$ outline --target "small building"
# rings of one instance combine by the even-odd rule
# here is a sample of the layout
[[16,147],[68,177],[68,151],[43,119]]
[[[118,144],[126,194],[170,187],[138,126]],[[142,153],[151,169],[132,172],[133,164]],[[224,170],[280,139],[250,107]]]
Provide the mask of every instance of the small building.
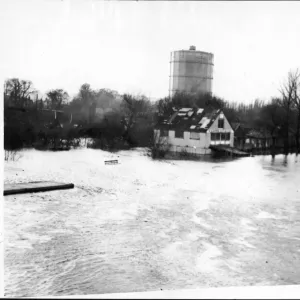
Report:
[[266,149],[270,147],[272,143],[272,137],[269,132],[261,130],[253,129],[252,129],[246,134],[245,145],[246,147],[258,149]]
[[198,155],[211,154],[210,146],[221,145],[226,145],[232,147],[234,142],[234,132],[222,110],[210,109],[209,108],[205,109],[201,108],[197,109],[189,108],[183,108],[176,110],[168,117],[163,117],[154,128],[154,134],[156,142],[167,144],[171,152],[181,152],[185,151],[192,154]]
[[266,130],[261,129],[253,128],[244,124],[238,123],[233,123],[232,125],[234,132],[235,135],[234,144],[235,147],[241,150],[266,149],[270,148],[272,144],[272,135]]

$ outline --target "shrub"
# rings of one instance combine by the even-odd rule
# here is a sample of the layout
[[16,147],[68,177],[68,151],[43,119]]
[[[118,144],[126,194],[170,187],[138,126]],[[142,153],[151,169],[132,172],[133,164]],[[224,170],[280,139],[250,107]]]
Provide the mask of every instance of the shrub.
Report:
[[18,150],[23,148],[23,142],[21,130],[18,126],[5,126],[4,129],[4,149],[13,151],[14,150]]
[[121,137],[109,138],[107,138],[103,136],[103,137],[98,138],[94,138],[88,142],[87,147],[88,148],[98,149],[110,151],[124,150],[130,148],[128,143]]
[[19,160],[22,156],[20,152],[17,150],[5,150],[4,154],[6,155],[4,157],[5,161],[15,161]]
[[170,146],[167,139],[162,137],[157,137],[157,135],[153,137],[152,143],[153,144],[148,147],[147,155],[153,158],[154,159],[161,159],[166,157],[166,155],[170,153]]
[[179,157],[181,158],[185,158],[190,157],[193,155],[186,150],[188,149],[183,148],[179,153]]

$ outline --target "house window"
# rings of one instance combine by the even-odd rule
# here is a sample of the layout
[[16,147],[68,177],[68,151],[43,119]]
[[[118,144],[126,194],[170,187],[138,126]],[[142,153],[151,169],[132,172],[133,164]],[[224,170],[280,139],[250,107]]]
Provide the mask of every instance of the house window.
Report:
[[216,139],[216,133],[211,133],[211,141],[215,141]]
[[224,119],[223,118],[219,118],[218,121],[218,128],[224,128]]
[[168,137],[168,132],[169,134],[168,130],[162,129],[160,131],[160,136],[163,137]]
[[230,132],[228,132],[224,135],[226,135],[225,140],[229,141],[230,139]]
[[220,133],[221,141],[225,141],[225,133]]
[[190,132],[190,139],[200,140],[200,133],[198,132]]
[[184,131],[182,130],[175,130],[175,138],[184,138]]
[[230,132],[225,132],[221,133],[211,133],[211,141],[229,141],[230,139]]

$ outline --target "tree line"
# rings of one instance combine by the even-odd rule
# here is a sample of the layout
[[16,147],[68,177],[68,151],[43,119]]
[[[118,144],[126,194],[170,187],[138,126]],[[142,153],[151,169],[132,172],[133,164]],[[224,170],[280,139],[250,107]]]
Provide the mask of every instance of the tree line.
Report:
[[133,147],[149,147],[153,142],[153,129],[155,125],[163,116],[171,114],[174,108],[190,107],[197,108],[222,108],[230,123],[237,123],[266,132],[273,136],[281,137],[284,141],[284,149],[287,154],[292,144],[299,150],[300,128],[300,97],[299,93],[300,81],[300,73],[298,70],[289,72],[286,80],[279,89],[281,95],[265,102],[257,99],[250,104],[237,103],[209,94],[199,94],[177,93],[172,97],[166,97],[153,102],[143,95],[120,94],[116,91],[108,89],[92,89],[90,85],[86,83],[81,86],[77,94],[71,98],[66,91],[60,88],[49,90],[44,97],[40,97],[38,92],[31,81],[14,78],[6,80],[4,86],[4,143],[5,149],[14,149],[26,147],[33,147],[41,149],[58,148],[67,143],[69,147],[79,145],[79,138],[88,138],[92,140],[90,147],[113,150],[114,149],[125,149]]
[[89,137],[92,141],[89,146],[108,150],[136,147],[145,147],[151,143],[154,123],[154,116],[155,104],[143,95],[120,94],[114,90],[106,89],[93,90],[87,82],[81,86],[78,92],[72,99],[64,89],[53,89],[48,91],[44,97],[40,97],[38,92],[30,81],[13,78],[5,81],[4,88],[4,143],[5,149],[12,150],[27,147],[33,147],[39,149],[62,149],[66,143],[67,147],[79,145],[79,139]]

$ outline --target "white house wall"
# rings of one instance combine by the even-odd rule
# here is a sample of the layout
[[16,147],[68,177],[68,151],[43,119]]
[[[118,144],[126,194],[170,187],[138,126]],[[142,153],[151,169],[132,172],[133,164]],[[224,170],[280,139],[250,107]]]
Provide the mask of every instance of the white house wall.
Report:
[[[175,135],[175,131],[170,129],[169,134],[169,135],[167,139],[169,145],[171,146],[170,151],[176,152],[180,152],[184,150],[190,153],[199,154],[207,154],[211,153],[211,151],[207,146],[206,148],[207,142],[206,143],[207,138],[207,134],[205,133],[200,133],[200,140],[190,139],[190,132],[185,131],[184,133],[184,137],[182,138],[176,138]],[[159,140],[160,130],[154,130],[155,135],[157,139],[155,140],[157,141]]]
[[220,117],[220,115],[219,115],[211,126],[208,131],[208,133],[215,132],[219,132],[221,133],[226,132],[230,132],[230,140],[228,141],[221,141],[217,143],[214,143],[214,141],[211,141],[210,138],[210,133],[208,136],[207,142],[209,145],[218,144],[230,145],[232,148],[234,144],[234,132],[224,114],[224,128],[222,129],[218,128],[218,121]]

